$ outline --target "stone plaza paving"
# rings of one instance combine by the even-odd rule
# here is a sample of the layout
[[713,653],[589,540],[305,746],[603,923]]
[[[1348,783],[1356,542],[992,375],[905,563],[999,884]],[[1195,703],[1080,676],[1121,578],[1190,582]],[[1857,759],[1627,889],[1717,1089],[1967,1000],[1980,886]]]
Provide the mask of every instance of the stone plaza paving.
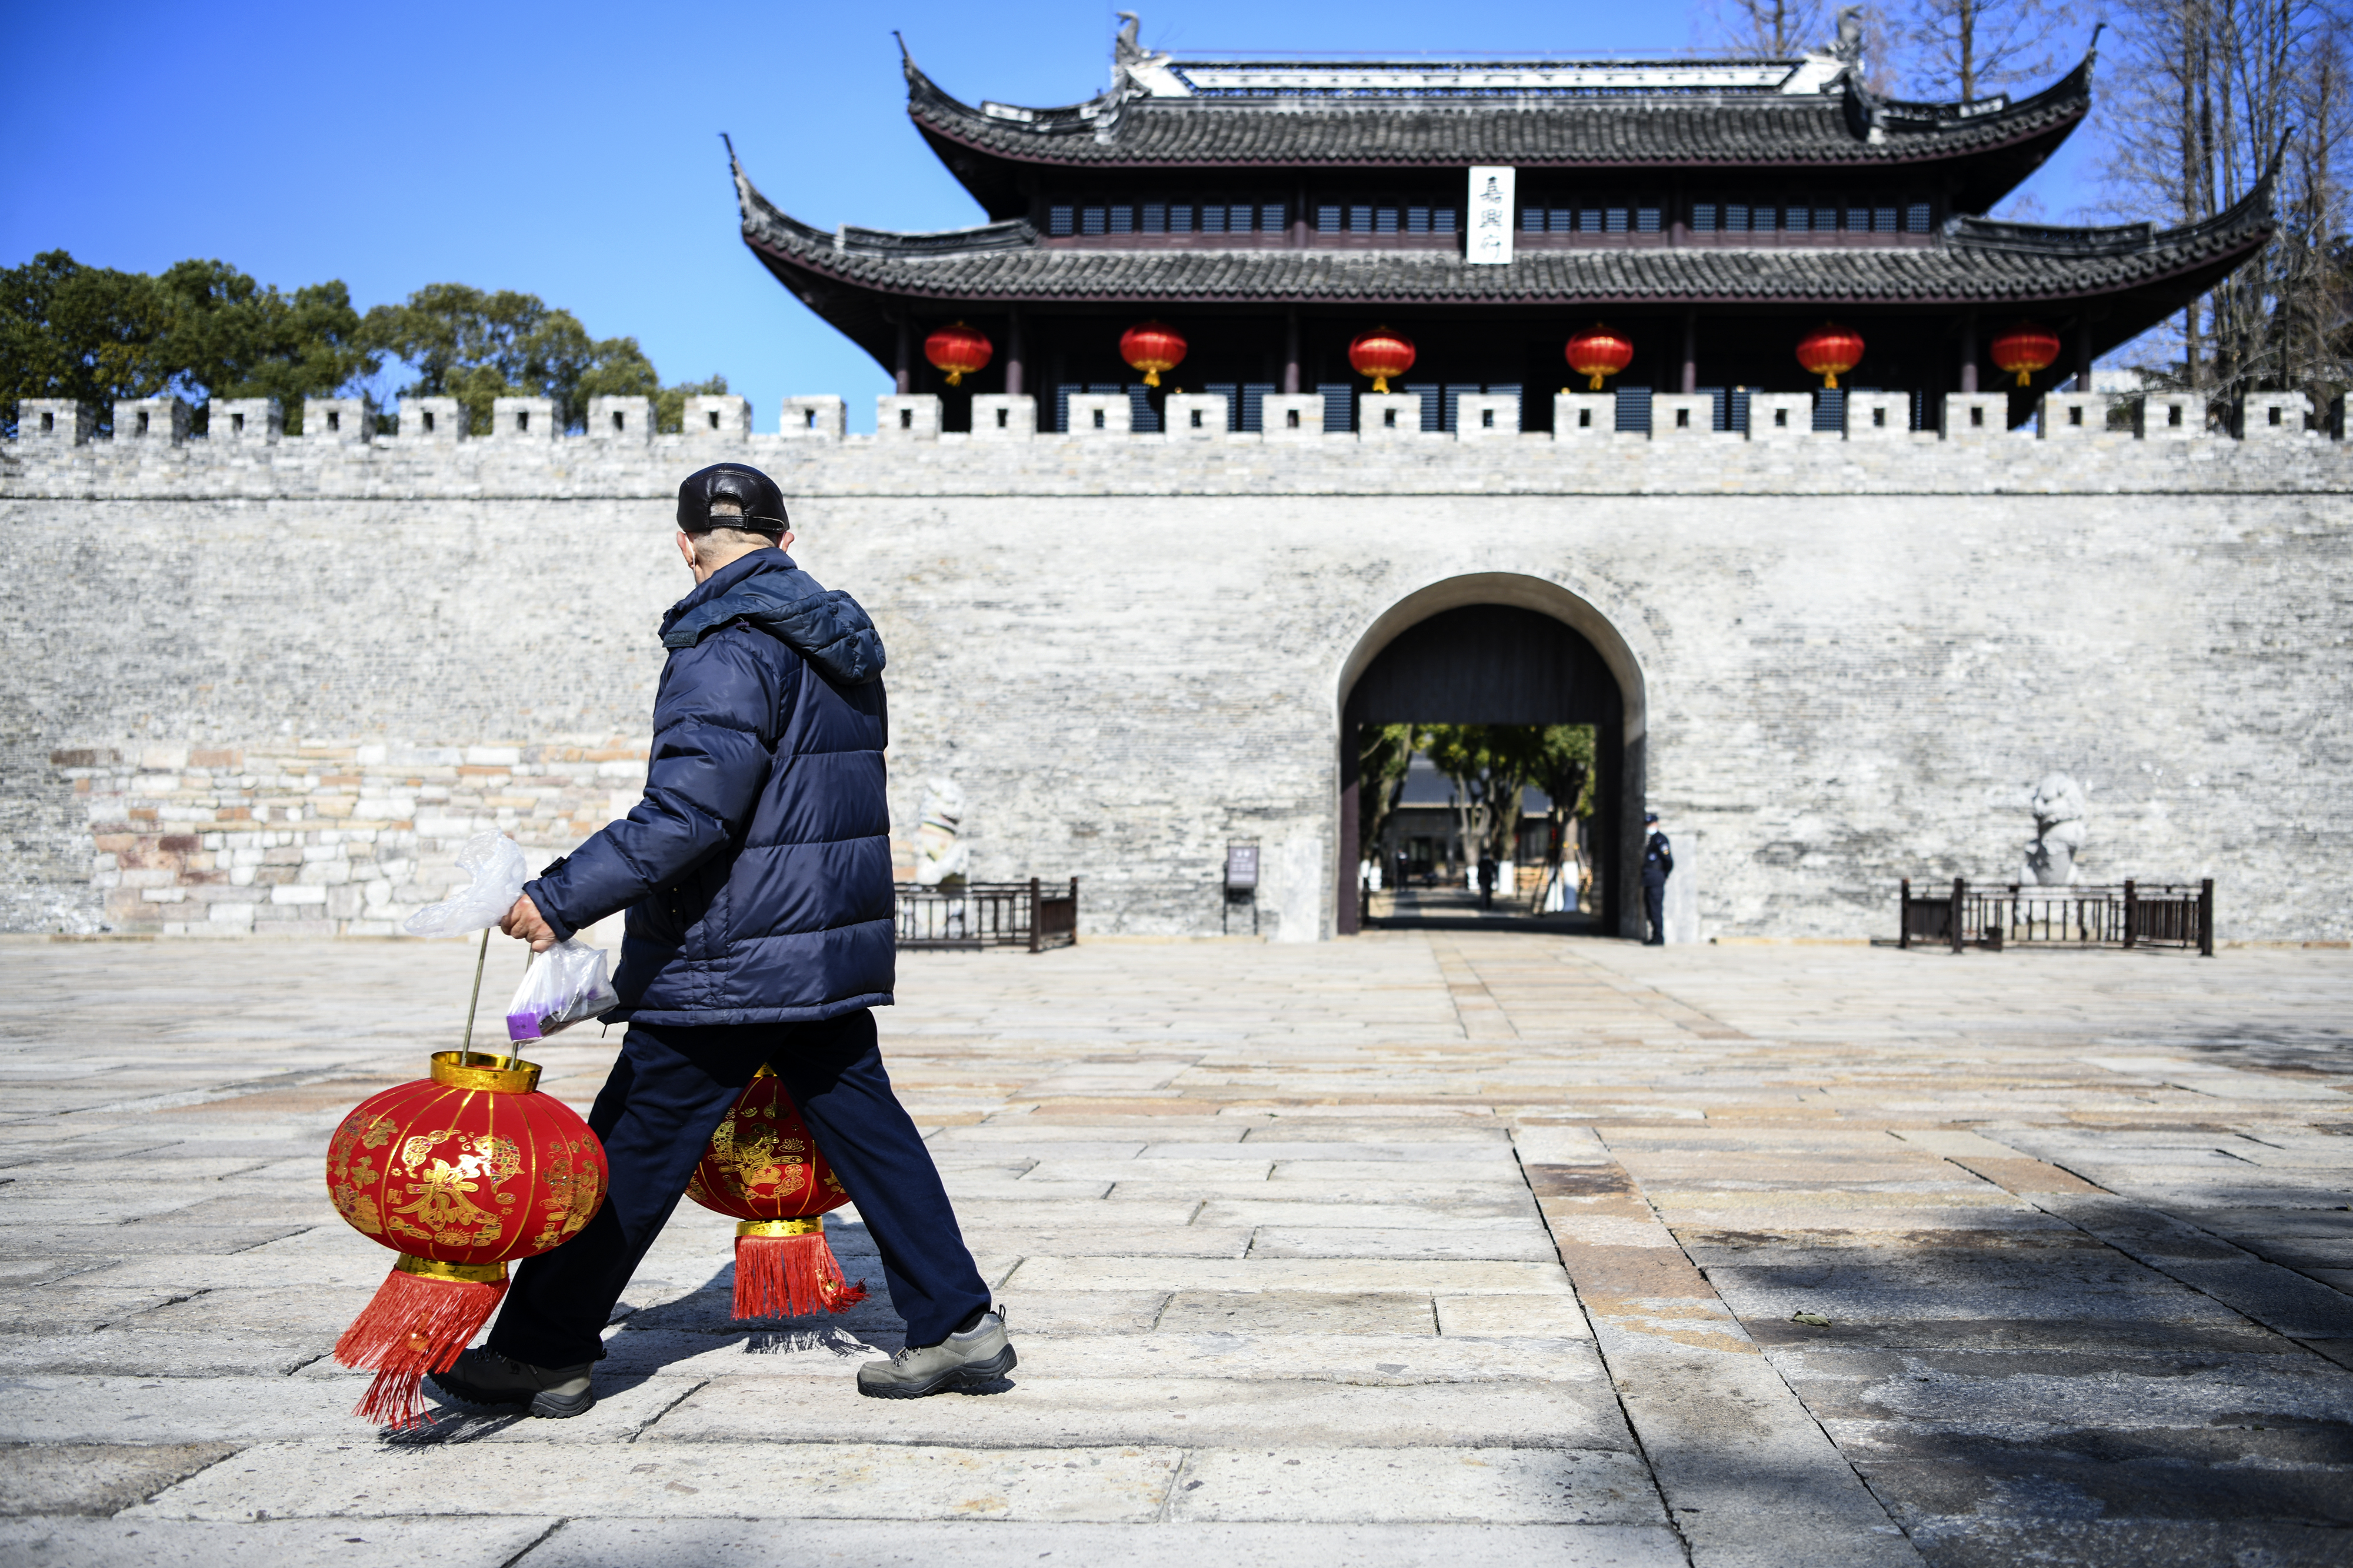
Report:
[[[895,1079],[931,1141],[1023,1359],[1000,1391],[901,1404],[855,1394],[857,1361],[899,1343],[872,1252],[849,1210],[834,1216],[837,1250],[877,1296],[839,1319],[730,1324],[729,1222],[684,1205],[616,1313],[596,1410],[571,1422],[463,1416],[388,1437],[349,1416],[363,1383],[327,1355],[390,1261],[327,1206],[322,1152],[343,1112],[458,1041],[472,951],[450,942],[0,943],[0,1563],[962,1563],[1315,1564],[2345,1564],[2353,1541],[2353,953],[1919,952],[1855,946],[1670,947],[1484,929],[1381,932],[1326,945],[1091,943],[1052,954],[910,954],[882,1030]],[[590,1026],[540,1049],[549,1089],[585,1110],[616,1045]],[[499,941],[485,991],[494,1012],[522,960]]]

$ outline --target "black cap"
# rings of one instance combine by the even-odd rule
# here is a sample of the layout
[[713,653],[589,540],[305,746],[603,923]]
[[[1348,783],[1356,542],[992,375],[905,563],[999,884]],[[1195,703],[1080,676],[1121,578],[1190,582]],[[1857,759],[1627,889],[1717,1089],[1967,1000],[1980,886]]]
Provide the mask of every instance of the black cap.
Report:
[[1644,820],[1645,824],[1654,824],[1660,820],[1657,813],[1645,813]]
[[[690,534],[702,534],[719,525],[777,536],[789,529],[789,521],[779,488],[765,473],[745,465],[723,463],[703,468],[689,476],[680,486],[677,516],[679,529]],[[742,506],[743,518],[712,519],[711,511],[713,501],[732,500]]]

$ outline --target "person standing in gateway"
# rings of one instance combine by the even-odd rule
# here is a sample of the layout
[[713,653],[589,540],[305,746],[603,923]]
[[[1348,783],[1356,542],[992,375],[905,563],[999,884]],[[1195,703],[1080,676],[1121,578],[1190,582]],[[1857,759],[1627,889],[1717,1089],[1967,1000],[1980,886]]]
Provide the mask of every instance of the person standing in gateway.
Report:
[[793,540],[779,488],[756,468],[723,463],[691,474],[679,488],[677,544],[698,586],[666,615],[647,784],[639,805],[528,882],[501,928],[541,951],[621,909],[628,911],[614,1009],[603,1018],[630,1026],[589,1119],[610,1164],[607,1201],[577,1237],[522,1265],[485,1347],[469,1350],[433,1384],[459,1404],[574,1416],[594,1405],[591,1374],[613,1305],[681,1199],[717,1124],[763,1064],[777,1074],[877,1245],[893,1306],[906,1321],[905,1349],[859,1367],[861,1394],[909,1398],[1001,1379],[1018,1359],[965,1245],[931,1155],[883,1070],[871,1008],[893,1002],[896,931],[883,754],[887,735],[882,645],[871,619],[847,593],[826,591],[785,553]]
[[1658,826],[1660,819],[1656,813],[1647,813],[1644,819],[1647,832],[1641,871],[1644,910],[1650,931],[1644,945],[1663,945],[1665,942],[1663,910],[1664,888],[1674,866],[1669,837]]

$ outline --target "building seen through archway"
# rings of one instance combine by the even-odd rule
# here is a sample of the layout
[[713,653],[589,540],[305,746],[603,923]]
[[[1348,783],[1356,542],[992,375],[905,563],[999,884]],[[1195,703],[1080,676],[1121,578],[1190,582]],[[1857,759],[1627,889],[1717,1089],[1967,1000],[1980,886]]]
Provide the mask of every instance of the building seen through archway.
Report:
[[1401,927],[1467,916],[1485,921],[1541,919],[1550,929],[1598,928],[1602,883],[1595,878],[1589,819],[1596,725],[1361,725],[1359,814],[1365,924]]
[[[1567,617],[1577,612],[1608,634],[1590,610],[1551,584],[1514,578],[1483,587],[1506,589],[1486,601],[1473,580],[1440,585],[1399,606],[1366,639],[1342,696],[1340,733],[1337,931],[1349,935],[1363,927],[1363,866],[1368,852],[1394,856],[1399,834],[1384,832],[1385,844],[1366,843],[1364,755],[1367,731],[1377,726],[1590,726],[1591,732],[1590,820],[1585,841],[1591,872],[1587,906],[1602,931],[1628,934],[1641,913],[1627,887],[1641,805],[1640,701],[1630,704],[1617,666],[1630,667],[1613,634],[1614,661]],[[1427,858],[1456,879],[1477,847],[1431,845]],[[1523,816],[1521,801],[1501,806],[1511,818]],[[1505,831],[1496,840],[1507,847],[1522,835]],[[1498,889],[1504,898],[1518,893],[1516,886]]]

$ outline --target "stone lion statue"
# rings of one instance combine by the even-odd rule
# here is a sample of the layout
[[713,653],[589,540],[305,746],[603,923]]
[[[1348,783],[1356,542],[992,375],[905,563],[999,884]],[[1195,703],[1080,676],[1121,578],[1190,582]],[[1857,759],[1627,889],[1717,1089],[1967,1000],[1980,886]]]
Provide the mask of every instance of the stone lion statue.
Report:
[[920,822],[916,837],[915,882],[921,887],[959,886],[968,879],[969,849],[961,837],[960,824],[965,808],[961,788],[946,778],[932,778],[925,783],[920,806]]
[[2026,847],[2023,881],[2047,886],[2070,885],[2080,879],[2078,858],[2088,837],[2085,790],[2069,773],[2052,771],[2033,786],[2027,802],[2035,818],[2036,837]]

